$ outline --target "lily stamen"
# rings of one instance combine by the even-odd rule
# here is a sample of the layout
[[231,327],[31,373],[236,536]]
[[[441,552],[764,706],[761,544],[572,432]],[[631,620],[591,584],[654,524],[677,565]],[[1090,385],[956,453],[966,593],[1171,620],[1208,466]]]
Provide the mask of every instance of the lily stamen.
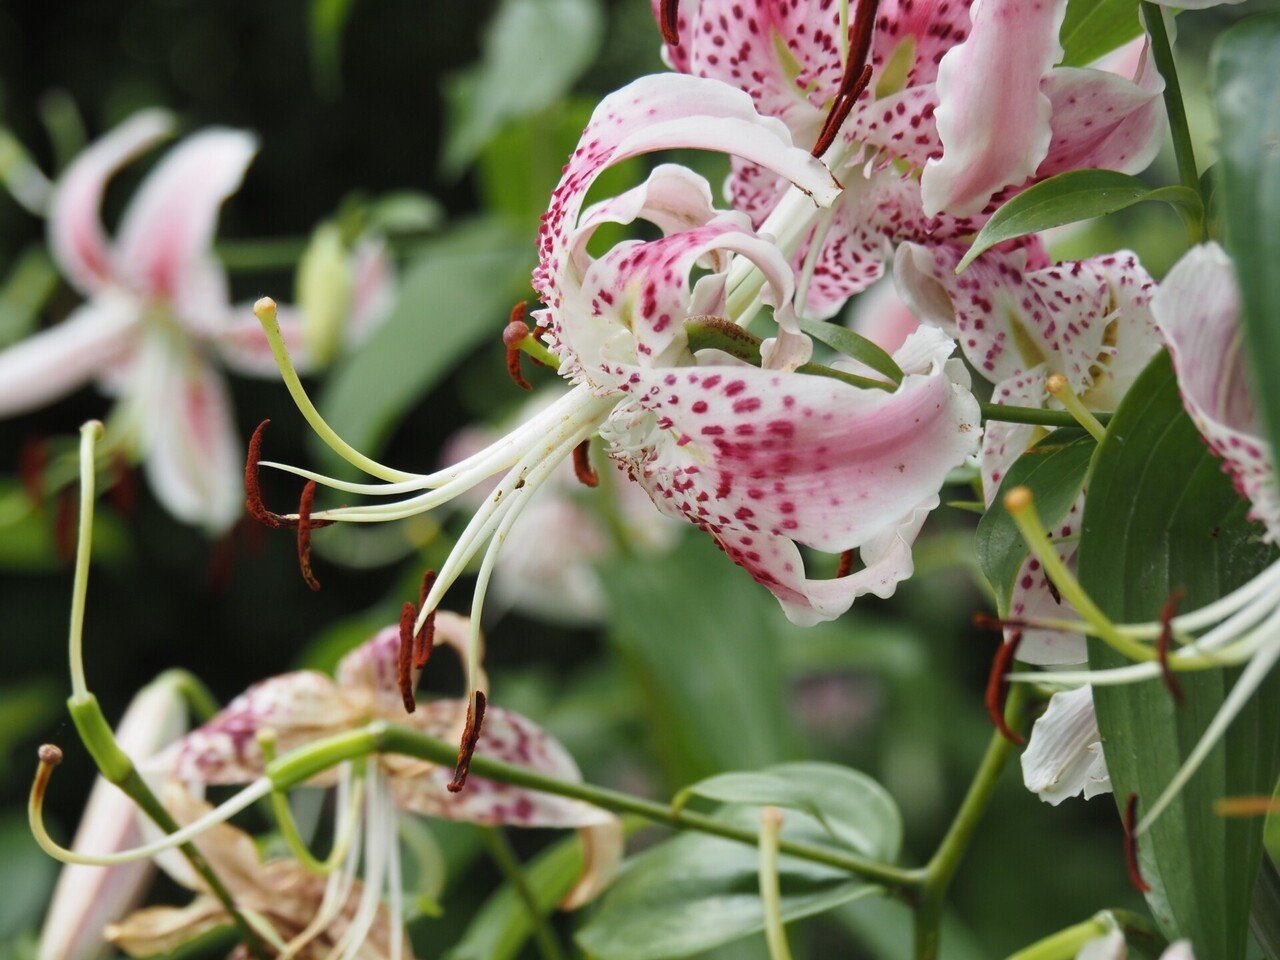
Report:
[[576,477],[581,484],[589,488],[596,488],[599,483],[599,476],[590,464],[590,438],[584,440],[573,449],[573,466]]
[[1138,832],[1135,828],[1138,797],[1136,793],[1130,793],[1126,801],[1124,817],[1124,855],[1126,867],[1131,884],[1141,893],[1148,893],[1151,888],[1142,875],[1138,859],[1138,849],[1137,840]]
[[502,337],[506,350],[506,366],[508,374],[518,387],[527,391],[532,390],[532,385],[524,378],[521,368],[521,342],[530,335],[525,320],[527,301],[520,301],[512,308],[508,322],[503,331]]
[[320,583],[313,573],[311,561],[311,533],[313,526],[311,515],[316,489],[316,481],[308,481],[304,487],[299,502],[297,529],[297,550],[300,570],[304,581],[313,592],[320,590]]
[[1022,640],[1023,634],[1017,630],[1007,642],[1002,642],[993,659],[986,688],[984,700],[989,715],[995,727],[1005,739],[1019,746],[1025,744],[1025,738],[1008,725],[1005,714],[1005,704],[1009,688],[1008,674]]
[[1106,429],[1094,414],[1085,407],[1081,399],[1071,388],[1068,380],[1064,375],[1054,373],[1045,380],[1045,390],[1061,403],[1074,419],[1100,443],[1105,439]]
[[678,18],[679,0],[662,0],[660,10],[659,24],[661,33],[665,42],[672,46],[678,46],[680,42],[678,27]]
[[[422,669],[427,663],[433,650],[435,637],[435,616],[436,610],[432,609],[423,621],[421,626],[414,635],[413,652],[413,664],[415,668]],[[433,568],[425,572],[420,590],[419,603],[419,610],[424,606],[437,577],[437,573]]]
[[397,662],[397,684],[406,713],[413,713],[416,709],[416,703],[412,670],[414,646],[414,622],[418,612],[412,603],[406,601],[402,608],[399,626],[399,644]]
[[1160,618],[1161,630],[1155,646],[1164,684],[1177,703],[1181,704],[1184,699],[1182,690],[1169,664],[1169,649],[1173,638],[1172,621],[1185,592],[1180,589],[1174,591],[1166,601],[1161,611]]
[[469,702],[465,728],[461,740],[455,773],[447,788],[452,793],[458,793],[464,788],[473,755],[480,736],[486,705],[486,698],[483,692],[475,690]]

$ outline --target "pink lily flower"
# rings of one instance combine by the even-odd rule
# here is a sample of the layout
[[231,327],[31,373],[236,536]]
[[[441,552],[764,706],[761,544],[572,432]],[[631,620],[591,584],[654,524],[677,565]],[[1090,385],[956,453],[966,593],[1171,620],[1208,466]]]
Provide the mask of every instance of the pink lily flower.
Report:
[[[108,181],[119,168],[168,137],[174,120],[161,110],[147,110],[134,116],[89,147],[73,161],[54,188],[48,219],[49,243],[55,259],[69,283],[87,299],[64,322],[0,352],[0,416],[14,416],[53,401],[94,379],[107,394],[120,398],[110,425],[126,448],[142,458],[154,494],[175,517],[219,534],[241,514],[240,469],[242,447],[235,427],[229,391],[219,366],[254,375],[270,373],[260,359],[270,354],[260,328],[247,309],[229,304],[226,278],[211,248],[219,207],[238,187],[258,147],[254,136],[242,131],[214,127],[195,133],[172,149],[139,186],[112,242],[99,222],[99,207]],[[287,336],[300,343],[297,323],[291,323]]]
[[[342,659],[334,677],[314,671],[299,671],[268,679],[251,687],[210,720],[155,758],[151,767],[182,783],[208,785],[251,783],[263,775],[266,762],[258,735],[270,730],[280,753],[380,720],[406,724],[439,738],[456,738],[468,721],[468,699],[438,699],[419,703],[414,713],[405,713],[401,686],[400,629],[397,625],[382,630]],[[586,863],[582,879],[565,900],[566,909],[584,903],[607,885],[621,859],[623,838],[619,822],[612,814],[582,802],[471,776],[462,793],[447,789],[455,771],[414,758],[388,754],[371,758],[364,770],[365,906],[355,911],[368,930],[373,908],[384,886],[391,892],[391,916],[398,921],[399,862],[397,821],[401,813],[489,825],[578,829],[582,834]],[[566,748],[531,721],[513,712],[490,706],[474,750],[483,756],[523,766],[566,780],[581,780],[581,774]],[[360,819],[359,803],[352,800],[352,766],[330,771],[310,781],[315,786],[340,785],[335,835],[342,834],[347,818]],[[435,644],[465,652],[472,631],[466,619],[442,610],[435,619]],[[359,855],[356,849],[331,884],[349,888]],[[347,897],[330,893],[332,920]],[[419,669],[413,668],[409,683],[416,685]],[[480,687],[488,685],[481,671]]]
[[[1066,0],[990,0],[984,3],[888,0],[877,5],[873,24],[854,19],[847,43],[841,32],[840,5],[834,0],[730,2],[726,0],[681,0],[677,20],[678,45],[666,44],[663,55],[674,69],[724,81],[750,93],[761,112],[783,119],[799,143],[815,144],[846,190],[829,217],[809,219],[795,252],[797,270],[812,276],[802,304],[807,315],[824,318],[837,312],[847,298],[878,278],[899,242],[952,243],[974,232],[1008,194],[1064,170],[1092,167],[1138,172],[1156,155],[1164,130],[1160,78],[1144,57],[1135,81],[1105,70],[1054,67],[1063,54],[1056,41]],[[782,237],[778,208],[787,184],[757,167],[737,161],[728,188],[736,208],[748,212],[756,225]],[[845,99],[864,35],[871,81],[850,103]],[[824,129],[833,117],[839,130]]]
[[[839,616],[864,592],[887,596],[911,570],[910,546],[949,471],[976,449],[979,417],[964,371],[949,358],[955,345],[937,330],[919,331],[898,352],[902,383],[865,386],[835,375],[796,372],[809,360],[812,345],[796,324],[792,267],[774,241],[752,229],[742,214],[716,212],[706,180],[681,167],[659,166],[644,185],[584,210],[584,197],[602,170],[638,153],[681,146],[718,150],[749,159],[794,181],[804,204],[829,203],[839,191],[823,165],[795,146],[782,122],[758,115],[747,95],[715,81],[670,75],[642,78],[602,101],[565,170],[543,223],[535,287],[546,307],[535,315],[576,389],[483,452],[437,475],[411,475],[352,457],[388,483],[356,485],[287,467],[336,489],[366,493],[432,491],[398,504],[319,511],[314,518],[357,521],[398,519],[438,505],[503,469],[511,469],[460,540],[423,604],[421,622],[487,539],[490,543],[472,605],[476,624],[500,543],[535,489],[571,451],[594,433],[665,513],[697,525],[776,597],[794,623],[809,624]],[[777,334],[759,344],[759,365],[690,343],[686,322],[711,320],[736,343],[735,324],[748,320],[752,302],[772,305]],[[596,259],[586,249],[599,224],[647,221],[665,233],[660,240],[624,242]],[[858,548],[865,568],[834,579],[811,578],[804,569],[799,544],[835,554]]]
[[[141,901],[156,869],[151,860],[110,867],[69,864],[62,868],[47,912],[37,952],[37,960],[94,960],[105,952],[104,928],[124,916]],[[156,752],[182,735],[186,729],[186,703],[172,681],[162,676],[139,692],[128,707],[115,733],[117,742],[136,764],[148,761]],[[142,830],[137,809],[129,797],[100,777],[91,791],[72,847],[80,853],[105,854],[126,850],[142,841]]]

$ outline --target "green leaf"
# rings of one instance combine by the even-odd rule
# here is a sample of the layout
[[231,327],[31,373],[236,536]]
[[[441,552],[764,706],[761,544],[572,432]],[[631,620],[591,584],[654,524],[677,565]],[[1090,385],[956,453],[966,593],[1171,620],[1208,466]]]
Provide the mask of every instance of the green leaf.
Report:
[[711,777],[681,791],[681,796],[697,796],[725,803],[768,805],[801,811],[818,821],[834,842],[871,857],[886,844],[885,836],[896,837],[895,844],[900,844],[902,831],[901,817],[893,801],[878,783],[856,770],[824,762],[797,762],[775,766],[759,771],[732,772]]
[[1280,104],[1274,94],[1280,82],[1280,14],[1252,17],[1222,34],[1214,59],[1214,96],[1220,129],[1222,211],[1226,229],[1226,244],[1236,264],[1242,295],[1245,340],[1255,373],[1253,388],[1267,426],[1273,450],[1280,450],[1280,382],[1272,371],[1280,350],[1280,273],[1274,268],[1280,253],[1280,149]]
[[895,383],[901,383],[904,375],[898,365],[888,353],[869,339],[845,327],[824,321],[802,319],[798,323],[806,334],[843,354],[855,359],[883,375]]
[[613,610],[611,641],[643,688],[652,738],[672,784],[686,784],[729,769],[758,768],[788,758],[793,740],[782,684],[777,681],[783,672],[780,647],[784,641],[799,642],[771,595],[717,551],[708,537],[689,538],[660,562],[642,556],[612,561],[600,571]]
[[1269,857],[1264,856],[1255,889],[1250,917],[1251,928],[1266,960],[1278,960],[1280,956],[1280,873]]
[[[758,853],[750,847],[704,834],[685,834],[662,843],[630,860],[576,939],[587,953],[602,960],[654,960],[689,956],[761,931],[765,927],[758,886]],[[883,893],[883,889],[838,870],[784,856],[779,859],[782,917],[788,922],[821,913],[861,897]],[[898,857],[902,829],[895,807],[883,790],[865,780],[869,787],[844,799],[843,821],[869,844],[859,852],[889,863]],[[793,809],[783,820],[783,838],[831,846],[827,832],[816,819]],[[760,811],[755,807],[730,804],[717,815],[739,825],[758,827]],[[821,765],[800,764],[774,768],[774,772]]]
[[[1274,559],[1275,551],[1260,541],[1260,528],[1246,520],[1248,504],[1239,497],[1183,409],[1168,355],[1160,354],[1134,384],[1109,425],[1106,441],[1099,446],[1089,482],[1078,557],[1081,583],[1107,615],[1120,622],[1153,621],[1174,590],[1185,590],[1184,610],[1199,608],[1247,581]],[[1220,797],[1270,793],[1280,772],[1280,673],[1269,678],[1183,791],[1140,841],[1141,867],[1153,890],[1147,899],[1169,939],[1190,937],[1197,956],[1234,960],[1244,957],[1253,887],[1262,853],[1262,819],[1221,818],[1212,805]],[[1179,707],[1160,681],[1095,688],[1095,702],[1107,763],[1119,804],[1132,792],[1149,804],[1163,791],[1218,710],[1239,670],[1207,670],[1179,675],[1186,701]],[[1111,668],[1126,661],[1103,644],[1090,642],[1090,666]]]
[[[502,319],[526,280],[528,246],[501,224],[483,221],[456,229],[423,247],[423,255],[403,272],[398,301],[389,319],[359,351],[334,367],[317,405],[334,429],[357,449],[374,456],[401,417],[474,348],[489,338],[498,350]],[[331,468],[339,468],[336,456],[316,442],[317,455]]]
[[1138,17],[1138,0],[1069,0],[1060,33],[1060,41],[1064,51],[1062,65],[1082,67],[1088,65],[1140,35],[1142,27]]
[[505,0],[484,35],[481,62],[474,68],[452,78],[447,93],[449,125],[441,166],[446,176],[459,176],[507,121],[539,112],[561,98],[596,57],[603,34],[603,16],[597,0]]
[[1154,189],[1138,178],[1113,171],[1089,169],[1065,172],[1040,182],[1013,197],[996,211],[984,226],[956,268],[957,273],[961,272],[978,256],[999,243],[1043,230],[1116,212],[1146,200],[1159,200],[1196,214],[1201,207],[1198,195],[1187,187],[1169,186]]
[[1016,486],[1026,486],[1032,491],[1039,514],[1047,529],[1055,527],[1078,499],[1096,446],[1092,437],[1081,428],[1062,428],[1051,433],[1015,461],[1004,478],[992,504],[978,524],[976,535],[976,549],[979,565],[999,600],[1001,615],[1007,615],[1010,598],[1018,572],[1028,555],[1028,549],[1015,523],[1003,506],[1003,496]]

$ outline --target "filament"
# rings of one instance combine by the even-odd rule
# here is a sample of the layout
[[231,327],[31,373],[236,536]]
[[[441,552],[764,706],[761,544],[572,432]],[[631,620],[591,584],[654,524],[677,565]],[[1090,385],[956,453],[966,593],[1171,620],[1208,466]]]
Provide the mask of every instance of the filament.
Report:
[[92,547],[96,475],[95,444],[105,431],[100,421],[92,420],[82,425],[79,453],[80,479],[80,500],[79,525],[73,585],[69,637],[69,656],[73,698],[77,701],[87,700],[89,696],[83,662],[83,631]]

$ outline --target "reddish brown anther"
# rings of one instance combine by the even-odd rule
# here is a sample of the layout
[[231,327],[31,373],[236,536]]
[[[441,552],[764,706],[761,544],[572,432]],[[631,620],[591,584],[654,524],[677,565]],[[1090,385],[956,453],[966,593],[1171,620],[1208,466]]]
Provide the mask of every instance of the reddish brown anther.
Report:
[[1012,665],[1022,638],[1022,633],[1019,629],[1008,641],[1001,644],[993,659],[985,693],[985,702],[988,713],[995,727],[1006,739],[1019,746],[1025,743],[1025,739],[1008,725],[1005,715],[1005,705],[1009,684],[1006,676]]
[[115,509],[122,517],[133,517],[136,503],[136,487],[134,471],[127,458],[122,452],[116,452],[111,459],[113,482],[108,494]]
[[58,498],[55,519],[54,539],[57,556],[63,564],[69,564],[74,560],[76,549],[76,521],[78,512],[75,492],[69,488],[61,492]]
[[475,751],[481,731],[486,705],[485,695],[479,691],[475,691],[471,702],[468,707],[466,726],[460,744],[458,758],[453,779],[447,786],[448,792],[459,793],[465,785],[473,755]]
[[[299,525],[298,520],[272,512],[265,505],[261,492],[259,474],[259,464],[265,430],[271,421],[267,419],[262,421],[255,429],[248,444],[244,475],[244,486],[246,494],[245,506],[249,515],[262,524],[273,529],[296,529]],[[333,520],[324,519],[309,521],[312,530],[331,525]]]
[[415,713],[416,705],[412,667],[414,641],[413,628],[417,613],[414,603],[406,602],[402,607],[399,630],[399,643],[397,663],[397,684],[406,713]]
[[18,473],[22,487],[29,501],[36,507],[43,506],[46,494],[45,483],[45,473],[48,461],[48,449],[45,440],[39,437],[29,437],[22,445],[18,460]]
[[678,46],[680,42],[678,26],[678,20],[679,0],[661,0],[659,23],[661,33],[665,42],[672,46]]
[[859,0],[850,30],[848,52],[839,87],[832,102],[832,106],[812,151],[814,157],[821,157],[832,144],[860,95],[869,85],[872,74],[872,65],[868,62],[873,36],[878,4],[878,0]]
[[1150,891],[1150,887],[1143,877],[1138,861],[1138,853],[1137,840],[1135,833],[1137,821],[1137,809],[1138,797],[1136,793],[1130,793],[1126,802],[1124,817],[1124,854],[1126,867],[1131,884],[1140,892],[1145,894]]
[[578,481],[585,486],[591,488],[597,487],[599,483],[599,476],[592,467],[589,459],[590,447],[590,442],[588,438],[575,447],[573,453],[573,467]]
[[1156,645],[1156,651],[1163,682],[1176,702],[1180,704],[1184,701],[1183,691],[1169,663],[1169,652],[1173,636],[1172,621],[1184,596],[1184,590],[1176,589],[1168,598],[1162,608],[1159,619],[1160,629]]
[[1002,632],[1006,629],[1022,630],[1027,629],[1035,629],[1036,625],[1029,621],[1018,618],[1002,618],[994,616],[979,610],[972,615],[972,624],[976,629],[997,632]]
[[852,571],[856,554],[856,549],[849,549],[840,553],[835,578],[840,579],[849,575]]
[[[433,608],[427,615],[420,630],[416,633],[413,639],[413,661],[415,668],[422,669],[428,661],[434,647],[435,629],[435,611]],[[418,610],[422,609],[429,593],[436,580],[437,574],[435,570],[428,570],[424,575],[420,591]]]
[[299,501],[297,528],[297,548],[300,571],[305,582],[312,591],[318,591],[321,585],[313,572],[311,562],[311,532],[314,526],[311,516],[316,490],[316,481],[308,481],[304,487]]
[[521,355],[520,344],[530,335],[525,319],[527,301],[520,301],[513,306],[506,326],[503,331],[502,337],[506,350],[506,362],[508,374],[515,383],[524,390],[532,390],[532,385],[524,378],[521,368]]

